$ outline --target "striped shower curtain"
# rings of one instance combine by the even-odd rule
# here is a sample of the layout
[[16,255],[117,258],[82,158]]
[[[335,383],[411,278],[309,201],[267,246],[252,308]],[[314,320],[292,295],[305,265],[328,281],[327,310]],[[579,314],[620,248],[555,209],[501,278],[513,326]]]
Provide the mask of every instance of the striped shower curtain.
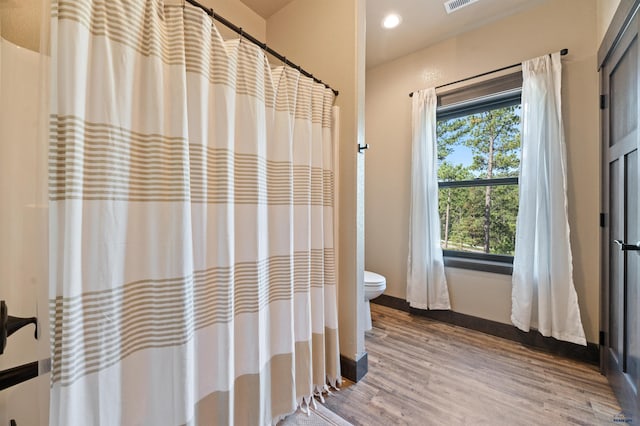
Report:
[[179,2],[110,0],[57,0],[52,7],[52,61],[53,83],[50,125],[50,304],[52,347],[51,425],[97,425],[270,424],[340,382],[333,241],[333,170],[332,125],[334,112],[332,91],[288,67],[271,68],[263,51],[244,39],[223,40],[210,17],[200,9]]

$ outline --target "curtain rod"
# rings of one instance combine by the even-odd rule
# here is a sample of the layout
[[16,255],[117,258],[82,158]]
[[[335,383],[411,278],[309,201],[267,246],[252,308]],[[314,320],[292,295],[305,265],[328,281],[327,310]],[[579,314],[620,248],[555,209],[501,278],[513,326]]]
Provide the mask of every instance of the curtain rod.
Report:
[[188,3],[203,10],[212,18],[238,34],[243,38],[244,38],[258,46],[262,49],[290,67],[295,68],[302,74],[312,79],[316,82],[322,84],[327,88],[332,90],[336,97],[340,93],[321,80],[315,77],[310,73],[303,69],[298,65],[290,61],[284,56],[267,46],[267,44],[259,41],[258,39],[247,33],[244,30],[223,17],[215,13],[212,8],[208,8],[201,4],[195,0],[184,0]]
[[[511,65],[507,66],[497,69],[489,71],[472,76],[438,86],[434,89],[438,89],[452,85],[460,83],[473,79],[481,77],[498,72],[513,68],[521,65],[521,63]],[[568,54],[568,49],[565,48],[560,51],[560,56],[564,56]],[[409,93],[409,97],[412,97],[414,92]]]

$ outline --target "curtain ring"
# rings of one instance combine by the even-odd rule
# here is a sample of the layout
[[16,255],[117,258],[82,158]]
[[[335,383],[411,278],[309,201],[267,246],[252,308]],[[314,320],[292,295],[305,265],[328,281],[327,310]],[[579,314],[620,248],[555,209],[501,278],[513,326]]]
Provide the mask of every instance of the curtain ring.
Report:
[[241,43],[244,36],[244,32],[242,27],[240,27],[239,30],[239,37]]

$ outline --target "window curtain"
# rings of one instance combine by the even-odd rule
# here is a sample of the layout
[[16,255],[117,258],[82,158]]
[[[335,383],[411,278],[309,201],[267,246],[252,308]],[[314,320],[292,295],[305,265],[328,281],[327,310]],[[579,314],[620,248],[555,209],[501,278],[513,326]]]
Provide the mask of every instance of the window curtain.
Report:
[[407,300],[412,307],[420,309],[450,309],[450,304],[440,238],[440,221],[438,207],[437,152],[436,117],[437,98],[434,87],[414,92],[412,99],[412,153],[409,249],[407,279]]
[[525,332],[535,327],[542,335],[582,345],[586,344],[572,273],[572,258],[567,210],[566,183],[566,157],[561,105],[561,62],[559,52],[527,61],[522,64],[523,72],[522,104],[523,108],[522,153],[520,176],[519,210],[516,228],[516,242],[513,268],[512,307],[512,323]]
[[333,239],[332,91],[286,66],[272,70],[262,49],[244,40],[224,41],[208,14],[183,2],[143,1],[57,0],[52,9],[52,89],[49,162],[50,247],[50,304],[52,355],[51,425],[87,425],[270,424],[340,383]]

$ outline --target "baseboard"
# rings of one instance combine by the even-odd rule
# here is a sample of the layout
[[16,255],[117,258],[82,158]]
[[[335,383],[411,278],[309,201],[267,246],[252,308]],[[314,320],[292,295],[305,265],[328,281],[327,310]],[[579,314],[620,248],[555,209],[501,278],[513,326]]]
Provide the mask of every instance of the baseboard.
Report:
[[592,364],[599,365],[600,354],[598,345],[593,343],[587,343],[587,347],[571,343],[557,340],[550,337],[545,337],[536,331],[524,332],[512,325],[502,323],[451,311],[433,310],[423,310],[411,308],[408,302],[402,299],[386,295],[382,295],[371,302],[417,315],[481,332],[514,341],[546,352]]
[[410,305],[406,300],[384,294],[383,294],[378,297],[369,301],[373,303],[392,308],[406,312],[410,312]]
[[368,355],[366,352],[356,361],[341,355],[340,356],[341,375],[346,378],[354,382],[358,382],[365,376],[368,371]]

